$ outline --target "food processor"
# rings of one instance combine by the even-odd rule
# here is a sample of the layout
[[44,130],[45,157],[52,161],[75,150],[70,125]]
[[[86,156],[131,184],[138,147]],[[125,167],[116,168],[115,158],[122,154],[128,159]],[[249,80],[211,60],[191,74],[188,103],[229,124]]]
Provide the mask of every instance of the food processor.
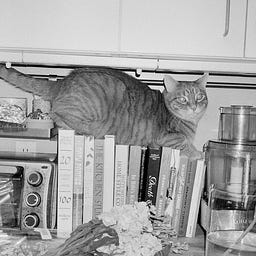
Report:
[[226,219],[227,212],[225,210],[232,209],[232,217],[241,218],[244,212],[240,209],[240,204],[236,198],[235,194],[240,195],[255,194],[256,191],[252,191],[256,188],[256,107],[245,105],[232,105],[229,107],[220,107],[218,138],[217,140],[209,140],[204,146],[206,170],[205,179],[205,186],[201,202],[200,221],[203,228],[207,231],[208,219],[208,212],[209,210],[207,205],[210,187],[214,184],[222,184],[222,189],[228,192],[229,198],[220,199],[219,203],[223,210],[222,212]]

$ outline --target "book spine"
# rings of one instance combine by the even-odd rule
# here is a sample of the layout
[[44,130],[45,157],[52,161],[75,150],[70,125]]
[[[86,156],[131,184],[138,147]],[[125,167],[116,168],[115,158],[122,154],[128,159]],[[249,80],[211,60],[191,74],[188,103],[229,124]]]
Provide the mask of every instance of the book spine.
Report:
[[114,195],[114,206],[122,206],[126,203],[127,185],[128,164],[129,152],[129,146],[127,145],[116,145],[116,149],[115,168],[115,174]]
[[169,183],[169,187],[167,193],[167,200],[166,205],[165,216],[169,218],[170,222],[172,220],[174,212],[175,193],[177,184],[177,179],[180,162],[180,150],[174,149],[172,150],[171,163],[171,170]]
[[180,217],[182,204],[182,200],[184,191],[185,180],[187,168],[188,161],[188,157],[184,155],[181,155],[180,159],[180,163],[178,172],[176,189],[175,191],[174,206],[174,210],[173,214],[172,223],[173,229],[176,231],[177,235],[179,231]]
[[78,226],[82,224],[83,206],[83,178],[84,158],[84,136],[82,135],[75,135],[74,148],[74,170],[73,191],[73,230],[75,230]]
[[144,182],[145,176],[145,160],[147,151],[147,147],[142,147],[141,150],[141,163],[140,170],[139,185],[139,189],[138,200],[139,202],[142,201],[145,196]]
[[201,196],[203,189],[204,184],[205,168],[204,159],[199,159],[201,160],[197,160],[197,164],[196,171],[193,188],[191,200],[191,205],[190,207],[188,221],[186,233],[186,237],[194,237],[195,235],[199,209],[200,202]]
[[84,191],[83,195],[84,199],[83,206],[83,223],[87,223],[88,222],[92,219],[93,207],[93,187],[94,157],[94,137],[92,136],[85,136],[84,138],[85,142],[84,163]]
[[94,150],[94,170],[93,191],[93,218],[97,217],[99,215],[103,212],[103,196],[104,176],[104,139],[95,139]]
[[145,196],[144,201],[145,201],[150,205],[155,205],[156,203],[157,191],[159,175],[160,166],[161,158],[161,154],[162,148],[158,147],[157,148],[149,147],[148,150],[148,154],[146,158],[146,164],[145,189]]
[[65,238],[69,236],[72,231],[72,222],[73,200],[73,190],[74,156],[74,130],[59,129],[58,134],[58,185],[57,189],[58,195],[57,218],[57,236]]
[[127,199],[126,203],[129,204],[133,204],[138,201],[139,187],[140,165],[141,167],[141,146],[139,146],[131,145],[130,148],[129,158],[128,173],[128,178],[127,191],[127,195],[126,199]]
[[115,158],[115,136],[113,135],[107,135],[105,136],[104,145],[104,176],[103,197],[103,212],[109,212],[113,206],[114,204],[114,178]]
[[166,205],[167,195],[167,191],[169,187],[169,183],[171,170],[171,164],[172,148],[168,147],[163,147],[162,150],[161,161],[159,175],[159,182],[157,190],[156,205],[156,216],[159,217],[164,216],[165,209]]
[[192,160],[190,161],[189,161],[186,175],[184,191],[183,195],[181,213],[180,218],[180,222],[178,235],[181,236],[186,236],[186,231],[188,218],[190,206],[190,204],[193,188],[195,175],[196,167],[196,160]]

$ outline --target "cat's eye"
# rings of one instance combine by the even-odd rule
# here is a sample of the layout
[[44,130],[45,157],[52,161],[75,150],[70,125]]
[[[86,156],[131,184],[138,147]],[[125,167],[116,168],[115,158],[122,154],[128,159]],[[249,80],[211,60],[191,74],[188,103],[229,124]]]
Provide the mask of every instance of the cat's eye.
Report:
[[201,93],[199,93],[198,95],[197,93],[196,100],[200,102],[201,101],[205,98],[205,95]]
[[182,104],[186,104],[187,103],[187,99],[184,97],[179,97],[177,98],[178,102],[180,102]]

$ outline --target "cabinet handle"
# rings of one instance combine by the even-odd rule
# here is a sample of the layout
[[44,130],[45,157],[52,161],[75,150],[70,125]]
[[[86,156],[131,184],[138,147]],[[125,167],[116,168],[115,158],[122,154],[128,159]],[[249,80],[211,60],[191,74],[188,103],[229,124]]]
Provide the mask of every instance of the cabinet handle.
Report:
[[226,0],[226,10],[225,25],[225,30],[223,36],[224,37],[226,37],[228,35],[229,31],[230,14],[230,0]]

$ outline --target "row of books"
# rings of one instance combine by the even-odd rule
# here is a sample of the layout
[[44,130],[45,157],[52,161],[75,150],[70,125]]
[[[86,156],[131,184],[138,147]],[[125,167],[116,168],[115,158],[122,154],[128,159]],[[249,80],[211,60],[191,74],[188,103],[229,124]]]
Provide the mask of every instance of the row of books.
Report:
[[104,139],[96,139],[91,136],[76,135],[73,130],[68,130],[60,129],[58,133],[58,198],[57,231],[59,237],[68,237],[71,232],[78,226],[89,221],[103,212],[107,212],[114,206],[121,206],[125,204],[132,204],[137,201],[145,201],[155,206],[155,212],[157,219],[167,215],[178,235],[191,237],[194,236],[197,221],[199,205],[204,177],[204,160],[191,161],[188,157],[181,155],[179,150],[166,147],[152,148],[154,147],[144,147],[132,145],[119,145],[115,143],[115,136],[111,135],[106,135]]

